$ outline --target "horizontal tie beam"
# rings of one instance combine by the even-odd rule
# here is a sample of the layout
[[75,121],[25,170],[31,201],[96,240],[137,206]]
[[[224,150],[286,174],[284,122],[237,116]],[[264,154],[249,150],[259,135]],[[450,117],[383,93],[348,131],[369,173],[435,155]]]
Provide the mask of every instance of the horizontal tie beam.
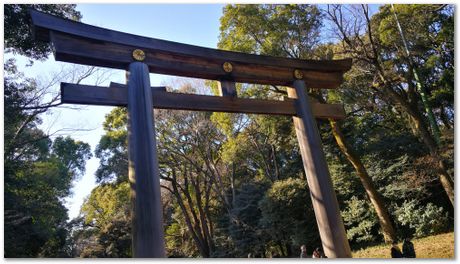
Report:
[[[189,110],[196,111],[223,112],[239,113],[260,114],[283,115],[292,116],[296,115],[295,104],[297,100],[287,99],[283,101],[240,98],[224,97],[212,96],[166,92],[165,87],[151,87],[152,91],[153,107],[161,109]],[[127,106],[127,86],[122,84],[111,83],[110,87],[105,87],[65,83],[61,83],[61,103],[113,106]],[[322,118],[341,119],[345,118],[345,112],[341,104],[321,104],[317,103],[312,105],[313,115],[317,118]]]

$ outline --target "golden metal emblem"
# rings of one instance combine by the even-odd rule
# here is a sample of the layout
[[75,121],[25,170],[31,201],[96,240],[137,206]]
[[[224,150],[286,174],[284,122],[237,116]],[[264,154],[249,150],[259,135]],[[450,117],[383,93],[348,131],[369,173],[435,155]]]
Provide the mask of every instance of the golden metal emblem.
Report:
[[144,51],[139,49],[135,49],[132,53],[133,58],[138,61],[143,61],[145,59],[145,55]]
[[300,80],[301,79],[304,77],[302,72],[300,70],[296,69],[294,71],[294,76],[295,78]]
[[232,64],[228,62],[224,62],[223,65],[223,70],[228,73],[231,73],[233,69],[233,68]]

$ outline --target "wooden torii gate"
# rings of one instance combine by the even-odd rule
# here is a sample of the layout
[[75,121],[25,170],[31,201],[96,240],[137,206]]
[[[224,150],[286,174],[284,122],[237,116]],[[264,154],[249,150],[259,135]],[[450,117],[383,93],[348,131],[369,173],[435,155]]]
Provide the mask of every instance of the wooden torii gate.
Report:
[[[133,206],[133,257],[165,257],[162,211],[160,196],[160,184],[153,114],[153,108],[224,112],[234,112],[293,116],[294,123],[309,187],[313,206],[325,254],[330,258],[352,257],[324,154],[315,118],[327,118],[340,119],[346,116],[342,105],[310,103],[306,87],[335,89],[343,82],[343,73],[351,68],[351,59],[325,61],[301,60],[257,55],[206,48],[139,36],[106,29],[56,17],[30,9],[33,31],[37,39],[49,42],[53,45],[55,59],[60,61],[127,70],[129,74],[127,85],[111,83],[110,87],[102,87],[61,83],[61,99],[62,103],[120,106],[128,106],[128,132],[129,176]],[[150,87],[149,72],[214,80],[219,81],[221,96],[208,96],[165,92],[164,87]],[[287,86],[288,99],[283,101],[238,98],[234,82]]]

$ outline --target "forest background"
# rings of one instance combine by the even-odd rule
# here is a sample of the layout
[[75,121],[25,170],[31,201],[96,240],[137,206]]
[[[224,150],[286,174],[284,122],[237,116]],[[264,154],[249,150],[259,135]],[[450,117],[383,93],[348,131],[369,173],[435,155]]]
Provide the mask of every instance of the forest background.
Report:
[[[373,11],[366,5],[226,5],[222,10],[218,48],[243,52],[304,59],[330,59],[353,58],[353,65],[340,89],[329,91],[310,90],[310,96],[320,102],[343,103],[348,117],[344,121],[318,120],[318,125],[349,241],[353,249],[408,237],[421,237],[453,230],[454,224],[454,32],[454,7],[450,5],[384,5]],[[168,257],[247,257],[249,253],[257,257],[298,257],[299,245],[306,244],[308,252],[321,245],[291,118],[273,116],[154,110],[162,185],[163,214]],[[43,117],[52,109],[61,106],[54,85],[62,81],[82,83],[90,79],[98,84],[110,78],[110,71],[88,67],[74,67],[56,75],[46,84],[18,70],[14,59],[4,59],[4,257],[131,257],[129,190],[127,179],[127,148],[126,109],[116,107],[105,116],[104,134],[93,152],[88,143],[75,140],[61,132],[59,136],[53,136],[39,127]],[[31,63],[49,58],[52,47],[32,40],[27,19],[27,5],[4,5],[4,52],[28,57]],[[86,162],[93,154],[101,161],[96,172],[97,185],[83,203],[79,216],[70,220],[63,201],[70,195],[73,182],[84,174]],[[286,92],[285,87],[237,84],[240,97],[282,99]],[[170,83],[168,89],[175,92],[213,94],[217,92],[216,83],[208,81],[181,79]],[[70,19],[80,20],[82,15],[74,5],[33,5],[36,9]],[[331,39],[320,38],[321,32],[327,30]]]

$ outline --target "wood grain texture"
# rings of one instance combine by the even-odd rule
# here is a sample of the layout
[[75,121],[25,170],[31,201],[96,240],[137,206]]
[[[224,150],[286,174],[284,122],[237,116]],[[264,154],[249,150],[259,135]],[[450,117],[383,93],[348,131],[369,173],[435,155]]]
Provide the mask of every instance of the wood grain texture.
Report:
[[[309,87],[316,88],[337,88],[343,80],[343,73],[351,68],[351,60],[304,60],[266,56],[221,50],[207,48],[134,35],[93,26],[56,17],[33,10],[31,10],[32,24],[37,38],[46,41],[51,41],[55,48],[55,55],[57,60],[82,64],[121,69],[126,69],[133,60],[131,52],[135,49],[142,49],[146,55],[145,63],[149,66],[149,71],[157,73],[207,79],[216,80],[228,80],[237,82],[282,85],[290,85],[294,79],[293,73],[295,69],[301,71]],[[231,62],[234,71],[228,73],[223,70],[222,65],[226,62]]]
[[324,251],[328,258],[351,258],[351,252],[344,226],[342,220],[337,200],[329,172],[316,122],[314,120],[304,82],[300,80],[293,82],[293,88],[287,88],[289,98],[297,99],[296,103],[297,116],[293,118],[304,167],[310,191],[313,206]]
[[128,144],[129,166],[129,173],[131,188],[131,195],[134,205],[134,211],[132,215],[133,227],[133,256],[137,258],[161,258],[165,257],[165,251],[162,209],[160,187],[160,176],[158,166],[158,161],[156,147],[155,130],[153,118],[153,109],[149,75],[146,64],[135,62],[130,65],[129,69],[128,94]]
[[[292,116],[297,114],[295,107],[295,100],[290,99],[282,101],[240,98],[211,96],[166,92],[164,87],[151,87],[152,99],[153,108],[167,109],[219,112],[284,115]],[[127,106],[127,89],[126,85],[112,83],[110,87],[104,87],[84,85],[80,85],[65,83],[61,83],[61,99],[62,103],[93,105],[120,106]],[[342,119],[346,116],[343,106],[339,104],[322,104],[316,103],[311,105],[313,113],[316,118],[323,118]]]

